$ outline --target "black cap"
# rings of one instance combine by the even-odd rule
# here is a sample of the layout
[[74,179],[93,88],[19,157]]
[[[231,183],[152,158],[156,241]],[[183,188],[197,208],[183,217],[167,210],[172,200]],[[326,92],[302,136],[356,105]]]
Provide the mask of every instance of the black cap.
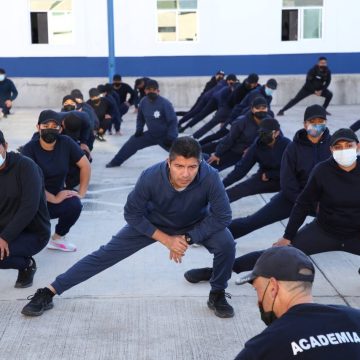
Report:
[[276,119],[268,117],[262,120],[259,126],[259,131],[276,131],[280,129],[280,125],[278,121]]
[[[308,256],[300,250],[291,246],[283,246],[279,247],[272,247],[263,252],[257,261],[251,273],[236,282],[240,285],[248,282],[252,282],[259,276],[267,278],[273,277],[277,280],[282,281],[299,281],[312,282],[314,281],[315,271],[314,265]],[[308,269],[313,274],[304,274],[300,272],[304,269]]]
[[42,124],[46,123],[50,121],[54,121],[55,122],[59,125],[61,125],[62,120],[61,119],[60,114],[52,110],[43,110],[40,114],[38,120],[38,124]]
[[72,96],[76,99],[82,99],[83,101],[83,96],[82,92],[78,89],[75,89],[71,91],[71,96]]
[[277,89],[277,85],[278,85],[276,80],[272,78],[268,80],[266,84],[267,87],[271,89],[275,90]]
[[321,106],[316,104],[307,107],[304,114],[304,122],[307,121],[309,121],[315,118],[321,118],[325,120],[327,120],[326,115],[326,109]]
[[121,81],[122,79],[121,75],[119,74],[115,74],[113,77],[113,81]]
[[97,86],[98,92],[99,90],[100,94],[107,92],[106,91],[105,85],[101,84]]
[[216,73],[216,75],[223,75],[224,77],[225,73],[225,72],[221,70],[218,70]]
[[145,87],[146,89],[153,88],[155,89],[159,89],[159,85],[157,81],[153,79],[149,79],[146,84]]
[[75,97],[74,97],[71,95],[67,95],[63,97],[62,103],[63,105],[66,101],[70,100],[74,102],[75,104],[76,102]]
[[229,81],[234,81],[236,82],[238,80],[235,74],[229,74],[228,76],[227,74],[226,81],[231,80]]
[[359,143],[358,137],[356,135],[351,129],[347,128],[342,128],[338,130],[331,136],[330,143],[331,146],[335,145],[336,143],[337,142],[341,140],[346,141]]
[[258,82],[259,78],[259,77],[256,73],[253,73],[249,74],[247,78],[244,80],[248,83],[253,84]]
[[89,90],[89,94],[90,98],[95,97],[99,97],[100,95],[100,93],[98,89],[96,88],[92,88]]
[[0,143],[1,145],[5,145],[6,142],[4,136],[3,132],[0,130]]
[[257,96],[259,97],[255,97],[255,100],[254,98],[251,104],[251,107],[254,107],[257,108],[255,107],[266,106],[267,108],[268,104],[265,98],[261,96]]

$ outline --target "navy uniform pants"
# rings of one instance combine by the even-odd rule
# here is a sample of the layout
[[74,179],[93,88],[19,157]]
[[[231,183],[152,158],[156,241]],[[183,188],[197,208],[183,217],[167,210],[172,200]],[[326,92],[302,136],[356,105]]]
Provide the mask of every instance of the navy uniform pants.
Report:
[[[307,224],[300,229],[291,244],[308,255],[316,254],[331,251],[343,251],[358,255],[360,255],[360,244],[359,237],[355,236],[351,238],[345,238],[337,237],[326,232],[322,228],[315,218],[311,223]],[[249,253],[236,259],[234,264],[233,271],[237,273],[252,270],[257,260],[263,252],[263,251],[258,251]],[[271,243],[272,243],[278,239],[271,239]]]
[[47,205],[51,220],[52,219],[59,219],[55,229],[56,234],[63,236],[67,234],[72,226],[76,223],[81,213],[82,209],[82,205],[80,199],[75,196],[74,197],[68,198],[64,200],[59,204],[47,203]]
[[[88,255],[79,261],[64,273],[58,276],[52,284],[51,284],[59,295],[74,286],[92,277],[149,245],[156,242],[152,239],[140,233],[128,225],[126,226],[113,236],[110,242],[102,246],[96,251]],[[201,243],[210,253],[214,255],[213,264],[213,274],[210,281],[212,290],[224,290],[227,286],[227,281],[231,276],[235,253],[235,242],[228,229],[224,229],[203,240]]]
[[169,151],[169,147],[165,145],[162,138],[156,138],[150,135],[148,131],[145,131],[142,135],[138,137],[132,136],[127,141],[121,148],[111,161],[112,165],[120,165],[136,153],[137,151],[151,146],[158,145],[168,152]]

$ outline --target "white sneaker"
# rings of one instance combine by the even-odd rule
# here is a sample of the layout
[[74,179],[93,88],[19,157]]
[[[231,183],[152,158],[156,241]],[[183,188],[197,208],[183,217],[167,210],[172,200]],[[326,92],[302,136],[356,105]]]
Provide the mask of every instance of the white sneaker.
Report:
[[1,107],[0,109],[0,119],[4,117],[4,112],[3,114]]
[[48,249],[64,251],[65,252],[73,252],[77,250],[77,246],[71,243],[67,240],[66,241],[65,236],[64,236],[57,240],[55,240],[52,238],[50,239],[48,244],[47,247]]

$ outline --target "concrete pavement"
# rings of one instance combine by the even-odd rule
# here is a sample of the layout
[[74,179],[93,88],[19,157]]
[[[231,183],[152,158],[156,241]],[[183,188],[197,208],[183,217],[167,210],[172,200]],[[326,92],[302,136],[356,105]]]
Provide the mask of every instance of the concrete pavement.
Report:
[[[260,319],[255,291],[249,285],[235,286],[236,273],[231,279],[227,291],[232,294],[231,304],[235,307],[236,316],[231,319],[216,318],[206,305],[210,285],[203,283],[195,285],[187,283],[183,277],[183,272],[191,268],[211,265],[211,256],[203,247],[192,248],[187,252],[182,265],[168,261],[168,252],[161,244],[154,244],[84,283],[55,298],[55,308],[38,318],[26,318],[19,313],[26,302],[26,297],[47,284],[76,261],[106,242],[124,225],[123,208],[128,194],[142,170],[151,165],[166,158],[167,153],[158,146],[141,151],[119,168],[105,169],[105,164],[134,131],[135,115],[131,113],[125,117],[123,128],[124,136],[107,136],[107,143],[96,142],[93,157],[91,185],[84,201],[84,209],[80,218],[67,237],[79,246],[76,253],[63,253],[45,249],[36,256],[38,268],[32,288],[16,290],[13,286],[18,272],[12,270],[0,271],[0,360],[17,359],[149,359],[232,359],[241,349],[245,341],[262,330],[264,326]],[[356,307],[360,306],[360,278],[357,272],[360,265],[359,257],[339,252],[313,256],[317,269],[314,291],[316,302],[346,304]],[[32,136],[40,109],[15,109],[14,115],[0,121],[0,128],[4,133],[12,151],[24,143]],[[237,240],[237,255],[267,247],[283,233],[284,223],[275,223]],[[334,114],[329,117],[328,125],[332,131],[349,125],[360,117],[360,106],[335,106],[328,109]],[[300,106],[287,112],[286,116],[279,118],[284,134],[290,138],[302,126],[304,107]],[[271,196],[267,195],[244,198],[232,205],[234,217],[247,215],[261,207]]]

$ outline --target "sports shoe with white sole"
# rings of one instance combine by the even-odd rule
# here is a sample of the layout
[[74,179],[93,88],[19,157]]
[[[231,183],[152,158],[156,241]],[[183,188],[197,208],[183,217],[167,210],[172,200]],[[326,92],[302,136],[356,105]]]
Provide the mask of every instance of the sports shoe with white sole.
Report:
[[53,250],[58,250],[66,252],[73,252],[77,250],[77,249],[76,245],[73,244],[68,241],[65,237],[61,237],[60,239],[56,240],[55,241],[52,237],[49,241],[47,248]]

